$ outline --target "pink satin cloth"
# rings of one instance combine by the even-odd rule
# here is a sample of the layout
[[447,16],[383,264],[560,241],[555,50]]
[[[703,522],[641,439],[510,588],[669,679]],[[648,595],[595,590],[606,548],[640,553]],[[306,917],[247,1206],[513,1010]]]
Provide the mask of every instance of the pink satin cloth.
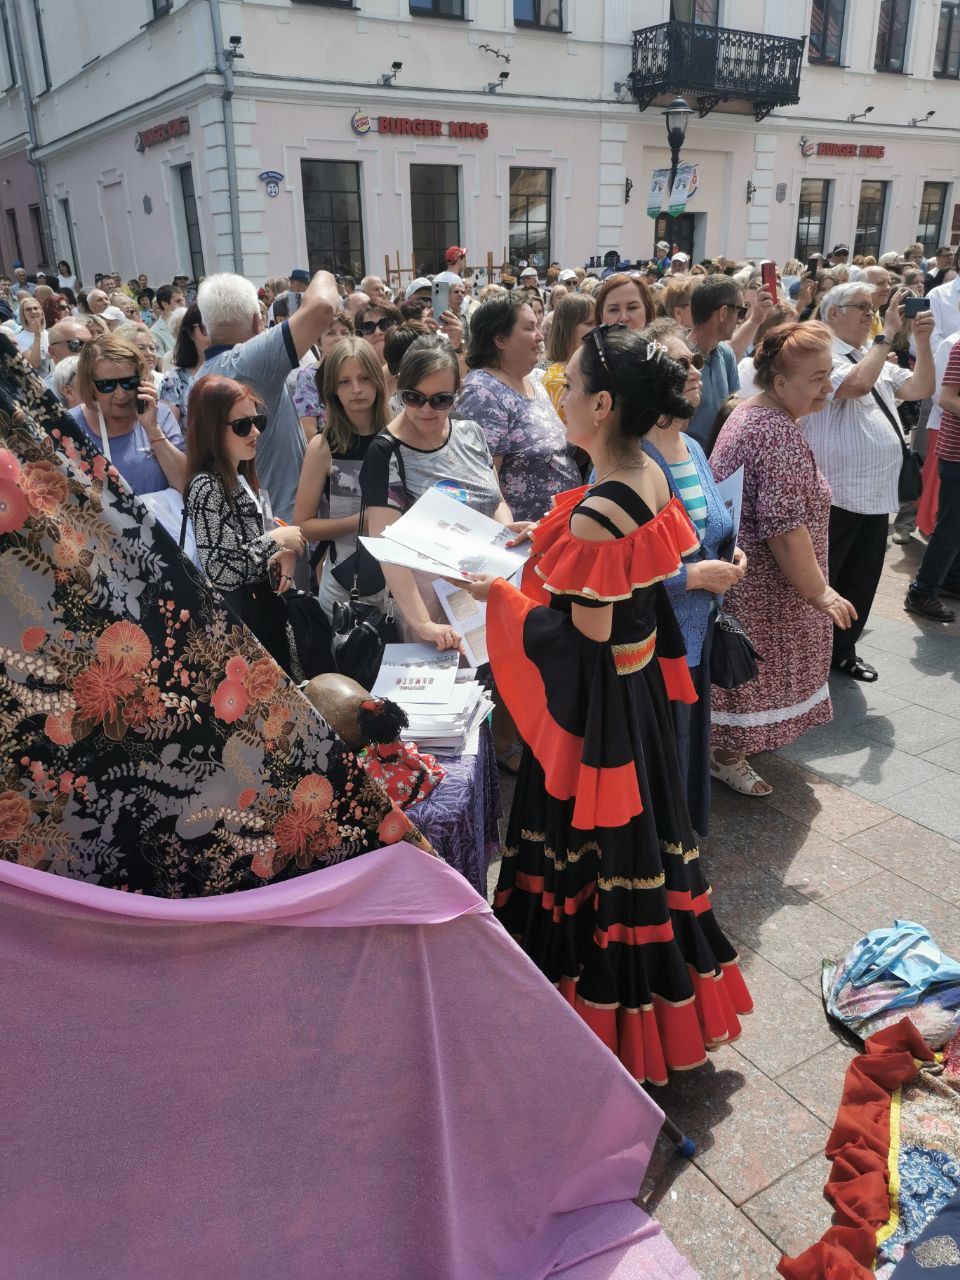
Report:
[[493,919],[488,907],[457,872],[405,843],[287,881],[211,899],[168,900],[128,894],[0,861],[0,1023],[3,1039],[3,1159],[0,1165],[0,1275],[26,1280],[162,1280],[190,1276],[211,1280],[365,1280],[372,1276],[415,1280],[697,1280],[656,1224],[633,1204],[663,1118],[660,1111]]

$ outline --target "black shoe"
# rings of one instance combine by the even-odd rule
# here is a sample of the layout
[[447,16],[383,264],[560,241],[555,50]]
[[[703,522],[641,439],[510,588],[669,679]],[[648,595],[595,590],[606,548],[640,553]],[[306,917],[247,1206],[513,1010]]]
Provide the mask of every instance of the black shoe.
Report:
[[928,619],[945,623],[953,622],[956,618],[956,613],[945,605],[937,595],[928,595],[920,592],[914,588],[910,588],[905,598],[904,605],[905,610]]

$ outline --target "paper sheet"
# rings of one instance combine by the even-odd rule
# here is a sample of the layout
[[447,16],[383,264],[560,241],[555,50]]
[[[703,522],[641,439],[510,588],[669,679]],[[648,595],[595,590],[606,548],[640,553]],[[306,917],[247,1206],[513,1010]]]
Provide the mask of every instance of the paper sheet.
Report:
[[725,505],[730,513],[733,520],[733,531],[729,541],[723,544],[723,552],[726,559],[732,561],[738,538],[742,512],[743,498],[744,466],[740,466],[737,470],[724,480],[718,482],[718,488]]
[[488,662],[488,655],[486,641],[486,607],[483,602],[475,600],[467,591],[441,579],[435,579],[432,584],[442,608],[450,623],[462,637],[467,661],[475,668]]

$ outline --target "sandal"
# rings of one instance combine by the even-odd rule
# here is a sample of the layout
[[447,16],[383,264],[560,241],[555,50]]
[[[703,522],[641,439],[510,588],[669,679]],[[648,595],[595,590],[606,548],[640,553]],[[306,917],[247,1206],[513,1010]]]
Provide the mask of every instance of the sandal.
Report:
[[499,768],[514,776],[518,776],[523,747],[519,741],[515,741],[496,757]]
[[738,757],[735,761],[724,763],[711,754],[710,767],[711,777],[718,779],[737,793],[751,797],[761,797],[770,795],[774,788],[760,776],[752,767],[745,756]]
[[872,683],[878,680],[878,674],[877,670],[857,656],[853,656],[841,660],[832,664],[833,669],[858,681]]

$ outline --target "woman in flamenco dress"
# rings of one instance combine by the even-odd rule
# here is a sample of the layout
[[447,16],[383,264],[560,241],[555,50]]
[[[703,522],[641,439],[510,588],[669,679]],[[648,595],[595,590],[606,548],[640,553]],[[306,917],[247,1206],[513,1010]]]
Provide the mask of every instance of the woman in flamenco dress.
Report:
[[562,494],[532,532],[532,550],[519,591],[501,579],[477,576],[472,591],[487,602],[488,645],[493,674],[525,743],[494,904],[496,916],[638,1081],[664,1085],[670,1071],[694,1068],[705,1061],[707,1049],[735,1038],[752,1003],[733,948],[714,918],[685,799],[684,782],[677,760],[670,700],[694,701],[680,632],[663,585],[698,542],[681,502],[672,499],[662,471],[643,454],[642,439],[659,422],[693,414],[682,394],[686,373],[660,346],[621,326],[600,326],[586,335],[567,367],[564,406],[569,442],[588,451],[598,476],[594,485]]

